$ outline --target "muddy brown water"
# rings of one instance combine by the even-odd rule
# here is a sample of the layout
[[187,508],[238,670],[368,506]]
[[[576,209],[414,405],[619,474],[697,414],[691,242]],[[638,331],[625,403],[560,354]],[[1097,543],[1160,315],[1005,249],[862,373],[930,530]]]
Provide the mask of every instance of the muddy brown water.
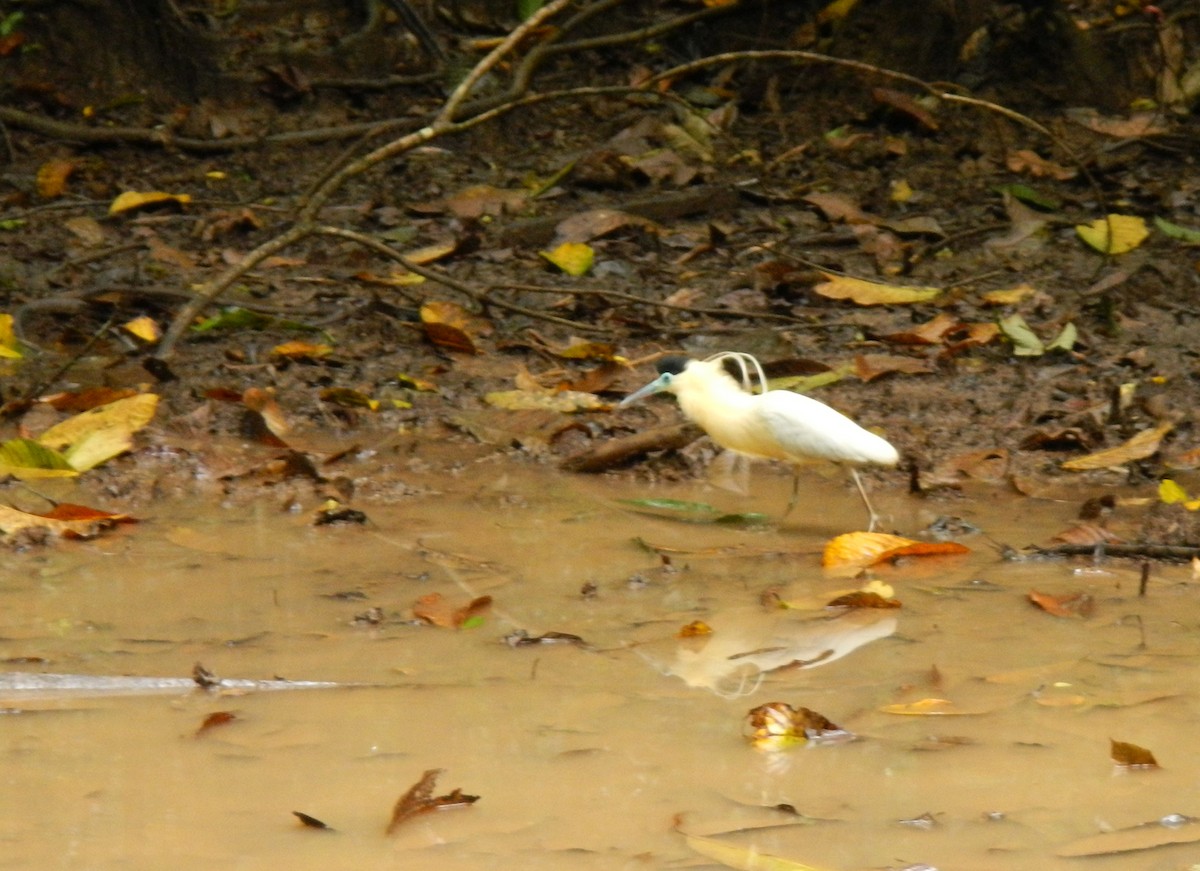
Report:
[[[1002,561],[985,537],[968,538],[972,554],[879,569],[904,608],[834,626],[819,611],[767,611],[758,604],[762,590],[779,585],[786,600],[816,603],[855,584],[823,574],[817,556],[825,539],[861,525],[861,507],[849,485],[817,476],[806,479],[809,502],[788,521],[762,531],[687,524],[630,513],[615,500],[649,495],[708,500],[730,510],[778,510],[786,501],[788,478],[759,469],[749,500],[698,485],[658,487],[481,462],[423,499],[368,508],[369,526],[325,528],[267,505],[226,509],[198,504],[156,506],[143,523],[97,540],[8,556],[0,588],[0,656],[45,660],[8,669],[92,675],[188,676],[197,660],[222,677],[299,679],[361,684],[344,688],[216,694],[195,690],[129,695],[1,692],[0,869],[327,869],[331,868],[612,869],[704,866],[677,829],[703,835],[733,831],[720,842],[836,871],[927,863],[941,869],[1177,869],[1194,862],[1200,847],[1181,845],[1083,860],[1056,855],[1082,838],[1179,813],[1200,815],[1200,757],[1196,754],[1198,614],[1189,568],[1156,567],[1147,598],[1137,598],[1138,571],[1130,565]],[[1011,546],[1042,541],[1067,523],[1074,507],[988,492],[940,504],[912,500],[891,480],[873,489],[890,528],[914,533],[940,513],[960,514]],[[777,700],[815,709],[860,737],[855,743],[765,753],[742,738],[743,717],[752,706]],[[429,768],[443,768],[438,793],[458,787],[482,798],[472,808],[425,814],[384,836],[393,801]],[[414,599],[433,591],[456,599],[488,594],[496,603],[481,625],[458,631],[402,622]],[[1023,597],[1032,588],[1095,595],[1090,619],[1055,619],[1032,609]],[[1109,760],[1109,738],[1137,743],[1156,753],[1162,769],[1120,773]],[[515,629],[578,633],[590,646],[508,647],[501,639]],[[953,701],[957,715],[905,716],[882,708],[933,697]],[[822,658],[821,666],[756,674],[780,647],[784,658]],[[707,643],[676,641],[678,628],[699,618],[715,629]],[[684,550],[666,571],[634,538]],[[304,830],[290,814],[294,809],[321,818],[336,831]],[[377,628],[353,625],[353,616],[377,605],[387,617]],[[236,721],[195,735],[207,714],[228,710]],[[781,802],[809,816],[803,822],[770,807]]]

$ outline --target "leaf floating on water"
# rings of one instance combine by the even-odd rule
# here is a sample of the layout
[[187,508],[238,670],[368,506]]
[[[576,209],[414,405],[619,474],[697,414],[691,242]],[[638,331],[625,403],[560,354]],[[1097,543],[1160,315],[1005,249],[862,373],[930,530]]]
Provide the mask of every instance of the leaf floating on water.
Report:
[[1200,819],[1176,813],[1159,819],[1127,828],[1079,839],[1061,847],[1056,851],[1056,855],[1062,857],[1098,856],[1151,849],[1167,845],[1200,842]]
[[893,598],[886,598],[876,592],[860,590],[837,597],[827,603],[826,608],[871,608],[888,609],[901,607],[901,602]]
[[492,604],[492,596],[478,596],[463,605],[457,605],[447,600],[439,593],[434,592],[421,597],[413,604],[413,613],[416,618],[432,625],[447,628],[466,628],[467,621],[479,622],[483,614]]
[[226,725],[238,719],[236,713],[229,711],[217,711],[208,715],[203,721],[195,733],[195,737],[199,737],[210,730],[219,726]]
[[821,563],[826,569],[859,570],[901,556],[951,555],[969,553],[970,549],[956,542],[924,542],[884,533],[862,532],[852,532],[835,537],[826,544]]
[[821,714],[805,707],[794,707],[784,702],[770,702],[751,709],[746,716],[745,735],[760,750],[783,750],[812,741],[814,743],[843,743],[857,739],[854,734],[838,726]]
[[814,866],[759,851],[756,847],[728,843],[712,838],[685,834],[686,843],[690,849],[725,866],[743,871],[822,871]]
[[952,701],[936,698],[927,698],[915,702],[887,705],[880,708],[881,712],[899,715],[916,716],[928,716],[971,715],[980,712],[961,710]]
[[445,795],[433,797],[432,793],[438,777],[444,769],[431,769],[424,772],[420,780],[398,799],[393,808],[391,819],[385,831],[390,836],[399,825],[417,815],[431,811],[461,807],[467,807],[479,800],[479,796],[467,795],[457,788]]
[[705,637],[713,634],[713,628],[702,620],[696,620],[680,628],[677,634],[677,638],[690,638]]
[[617,501],[640,512],[655,516],[695,523],[714,523],[741,526],[757,526],[769,522],[767,515],[753,512],[725,514],[713,506],[704,503],[662,498],[646,498],[644,499],[622,499]]
[[1158,768],[1159,766],[1151,751],[1135,744],[1110,739],[1111,750],[1110,754],[1114,762],[1123,768],[1146,769]]
[[10,534],[29,529],[43,529],[54,535],[72,539],[88,539],[96,537],[100,532],[111,528],[119,523],[133,523],[138,521],[129,515],[104,512],[71,503],[59,503],[51,511],[40,514],[24,512],[7,506],[0,506],[0,532]]
[[1032,590],[1028,595],[1029,601],[1049,614],[1058,617],[1090,617],[1094,609],[1094,599],[1090,594],[1083,592],[1055,596]]
[[581,636],[569,633],[554,631],[544,633],[539,636],[531,636],[524,630],[519,629],[504,637],[505,643],[509,646],[515,648],[540,645],[559,644],[570,644],[578,646],[586,646],[586,643]]
[[299,811],[292,811],[293,815],[306,827],[311,828],[329,831],[334,831],[331,827],[323,821],[312,816]]

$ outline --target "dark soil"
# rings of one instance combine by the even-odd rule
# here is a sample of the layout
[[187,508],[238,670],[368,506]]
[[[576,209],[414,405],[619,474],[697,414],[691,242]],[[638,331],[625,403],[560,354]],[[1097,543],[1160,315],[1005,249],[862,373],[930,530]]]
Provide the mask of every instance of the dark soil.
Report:
[[[976,480],[1042,497],[1084,499],[1100,484],[1149,497],[1164,476],[1199,491],[1200,248],[1154,229],[1153,219],[1200,229],[1200,132],[1194,116],[1166,120],[1153,136],[1101,135],[1078,112],[1026,107],[1054,140],[991,110],[953,105],[921,107],[872,91],[873,82],[796,67],[747,64],[701,73],[675,90],[718,126],[710,145],[688,138],[677,107],[639,97],[580,98],[520,109],[462,135],[439,139],[350,181],[323,212],[322,221],[385,240],[402,252],[445,245],[429,264],[461,286],[392,281],[393,264],[354,242],[312,236],[244,275],[220,301],[268,315],[262,324],[191,332],[165,363],[121,326],[144,314],[164,328],[193,289],[287,226],[294,205],[345,151],[347,143],[277,145],[206,154],[140,145],[74,143],[12,127],[0,195],[0,288],[26,353],[3,380],[7,436],[39,432],[60,417],[31,399],[94,386],[148,388],[164,397],[155,424],[132,453],[80,478],[88,497],[120,511],[161,496],[205,494],[239,499],[277,493],[391,500],[421,493],[410,473],[448,468],[497,450],[523,462],[561,463],[648,427],[677,421],[666,404],[617,413],[610,406],[654,375],[647,359],[661,352],[750,351],[779,374],[847,372],[814,394],[886,435],[905,456],[909,481],[891,473],[888,486],[943,492]],[[201,105],[185,115],[191,134],[301,130],[395,117],[422,124],[442,101],[435,87],[416,85],[387,92],[308,91],[257,104]],[[541,256],[563,236],[559,222],[595,208],[635,214],[587,235],[596,261],[583,277],[567,276]],[[862,305],[821,295],[822,272],[943,291],[928,303]],[[1110,213],[1144,217],[1151,234],[1131,252],[1107,258],[1084,244],[1074,229]],[[1063,471],[1061,461],[1120,444],[1167,421],[1175,425],[1155,451],[1095,472]],[[1071,349],[1021,357],[1005,336],[970,332],[1018,313],[1047,344],[1070,323],[1079,335]],[[596,394],[602,411],[497,407],[489,393],[539,387]],[[711,452],[696,449],[630,457],[619,465],[631,474],[692,475]],[[568,59],[555,68],[554,88],[589,83],[597,61],[636,77],[635,61],[615,54]],[[191,202],[108,215],[111,200],[127,190],[187,194]],[[422,322],[423,304],[457,302],[477,318],[446,335]],[[269,390],[289,428],[275,428],[241,400],[248,390]],[[114,108],[94,117],[93,125],[147,125],[146,107]],[[36,179],[56,159],[72,167],[62,191],[45,196]],[[294,339],[333,346],[329,356],[288,358],[272,350]],[[1026,284],[1032,289],[1014,302],[990,302],[986,294]],[[1022,205],[1004,189],[1032,187],[1044,206]],[[932,338],[915,330],[941,316],[950,329]],[[579,357],[568,349],[575,336],[598,344]]]

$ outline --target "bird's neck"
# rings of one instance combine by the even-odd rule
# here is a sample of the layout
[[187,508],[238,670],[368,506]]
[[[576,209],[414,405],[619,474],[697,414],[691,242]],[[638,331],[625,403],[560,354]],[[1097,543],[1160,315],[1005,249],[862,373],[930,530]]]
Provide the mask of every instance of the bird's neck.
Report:
[[734,422],[744,418],[754,399],[753,395],[745,391],[731,378],[721,373],[722,377],[699,380],[679,397],[679,405],[684,414],[711,435],[728,429]]

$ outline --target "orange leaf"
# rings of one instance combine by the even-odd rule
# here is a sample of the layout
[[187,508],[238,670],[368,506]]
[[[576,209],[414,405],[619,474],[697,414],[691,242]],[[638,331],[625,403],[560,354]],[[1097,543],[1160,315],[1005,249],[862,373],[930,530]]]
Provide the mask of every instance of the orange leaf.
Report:
[[852,532],[834,538],[827,543],[823,554],[822,565],[827,568],[846,569],[862,569],[899,556],[947,555],[969,553],[969,547],[953,542],[923,542],[889,534],[868,532]]
[[75,162],[60,159],[48,161],[37,170],[36,184],[39,195],[45,199],[54,199],[63,195],[69,177],[77,168]]
[[713,629],[705,622],[698,620],[690,623],[682,627],[676,635],[680,638],[690,638],[707,636],[713,634]]
[[1041,593],[1032,589],[1028,595],[1029,601],[1049,614],[1058,617],[1085,617],[1090,616],[1094,607],[1094,601],[1091,595],[1086,593],[1077,593],[1058,596]]

